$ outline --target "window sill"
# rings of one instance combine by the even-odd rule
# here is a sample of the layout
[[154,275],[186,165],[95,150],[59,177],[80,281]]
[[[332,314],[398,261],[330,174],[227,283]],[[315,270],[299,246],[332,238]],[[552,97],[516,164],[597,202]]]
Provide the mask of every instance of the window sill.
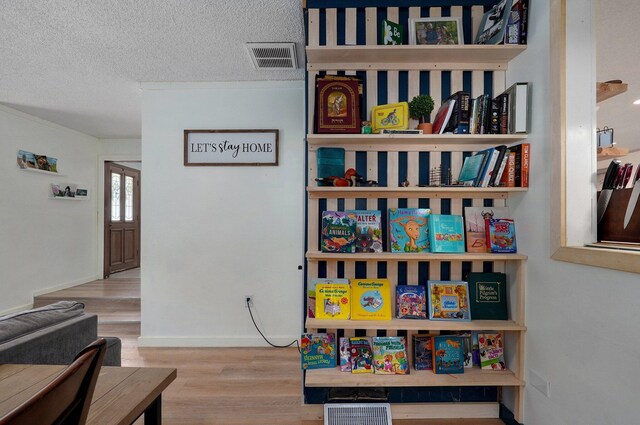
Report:
[[635,273],[640,273],[640,252],[616,250],[617,249],[609,249],[586,247],[561,247],[551,256],[555,260],[587,265]]

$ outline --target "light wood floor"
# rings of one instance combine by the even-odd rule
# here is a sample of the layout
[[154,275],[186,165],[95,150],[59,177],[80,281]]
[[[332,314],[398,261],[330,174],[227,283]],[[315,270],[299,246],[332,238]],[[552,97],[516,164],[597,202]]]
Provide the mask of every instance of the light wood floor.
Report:
[[[105,336],[119,336],[122,340],[122,366],[176,367],[178,371],[177,378],[163,393],[163,425],[322,425],[323,421],[309,421],[301,419],[302,374],[300,370],[299,355],[296,349],[254,348],[138,348],[137,339],[140,334],[140,283],[139,270],[114,275],[106,280],[101,280],[37,297],[34,302],[37,306],[64,299],[84,301],[86,311],[99,314],[99,334]],[[495,419],[473,419],[475,420],[394,421],[394,425],[503,425],[502,421]],[[139,419],[135,425],[142,425],[143,421]]]

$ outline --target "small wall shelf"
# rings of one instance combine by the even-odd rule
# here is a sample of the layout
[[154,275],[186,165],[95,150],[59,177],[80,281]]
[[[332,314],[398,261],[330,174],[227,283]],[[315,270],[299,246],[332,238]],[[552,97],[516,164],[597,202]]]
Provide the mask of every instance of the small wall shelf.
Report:
[[308,187],[307,190],[310,199],[333,198],[390,198],[405,199],[427,198],[462,199],[469,198],[506,199],[510,194],[517,193],[526,192],[529,188],[515,187],[512,188],[500,187],[478,188],[474,187],[362,187]]
[[67,176],[56,172],[49,171],[36,169],[32,168],[19,168],[18,166],[18,170],[33,173],[45,174],[48,175],[61,177],[65,177]]
[[603,101],[627,91],[628,84],[624,83],[616,83],[596,82],[596,100],[598,104]]

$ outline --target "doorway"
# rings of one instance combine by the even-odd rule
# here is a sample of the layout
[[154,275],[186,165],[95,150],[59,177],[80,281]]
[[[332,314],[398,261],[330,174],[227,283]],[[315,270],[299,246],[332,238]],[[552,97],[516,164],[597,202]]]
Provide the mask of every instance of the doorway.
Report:
[[103,279],[107,278],[113,273],[140,267],[140,189],[141,169],[132,168],[140,163],[126,165],[114,162],[105,162],[104,192],[105,196],[104,203],[104,268]]

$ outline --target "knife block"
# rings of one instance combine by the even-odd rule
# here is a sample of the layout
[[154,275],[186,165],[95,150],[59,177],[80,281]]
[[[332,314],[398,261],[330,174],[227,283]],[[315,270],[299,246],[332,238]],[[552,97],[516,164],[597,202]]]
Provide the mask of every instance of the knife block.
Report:
[[[624,189],[614,190],[607,208],[604,215],[597,228],[597,238],[598,242],[602,242],[606,241],[613,242],[640,243],[640,199],[637,203],[632,217],[626,229],[624,227],[624,219],[629,199],[632,192],[632,188]],[[600,196],[600,191],[597,195]]]

